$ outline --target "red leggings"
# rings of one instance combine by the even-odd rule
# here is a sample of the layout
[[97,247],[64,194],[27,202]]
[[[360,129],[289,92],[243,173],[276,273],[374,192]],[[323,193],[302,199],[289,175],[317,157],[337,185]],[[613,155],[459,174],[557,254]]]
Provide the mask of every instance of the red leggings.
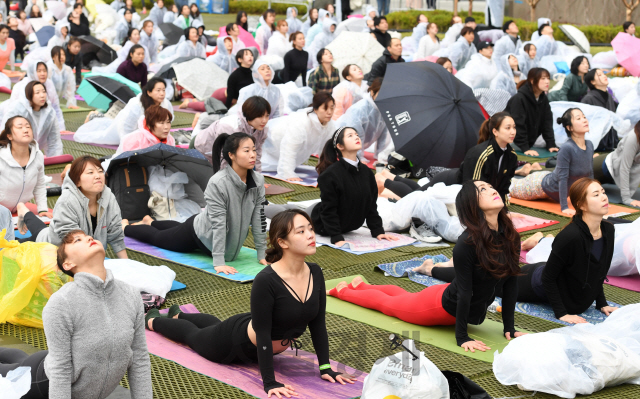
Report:
[[350,284],[339,292],[334,288],[330,291],[330,295],[363,307],[380,311],[385,314],[413,324],[426,326],[443,325],[455,325],[455,317],[449,314],[442,306],[442,294],[449,284],[441,284],[428,287],[418,293],[410,293],[395,285],[370,285],[363,282],[354,287]]

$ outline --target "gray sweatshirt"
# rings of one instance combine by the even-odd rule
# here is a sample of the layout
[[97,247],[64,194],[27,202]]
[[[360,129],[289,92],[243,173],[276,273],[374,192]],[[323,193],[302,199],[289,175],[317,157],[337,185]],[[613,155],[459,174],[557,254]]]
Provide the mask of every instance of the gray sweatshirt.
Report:
[[194,220],[194,231],[203,244],[212,251],[213,266],[221,266],[236,258],[248,234],[249,227],[251,224],[258,260],[265,259],[266,241],[266,220],[264,214],[265,190],[263,176],[255,171],[249,171],[246,185],[231,167],[226,167],[215,174],[210,178],[205,193],[206,207]]
[[74,281],[66,284],[50,298],[43,311],[43,323],[49,351],[44,363],[46,373],[49,380],[49,399],[105,399],[117,386],[127,371],[132,399],[153,398],[149,355],[147,349],[144,322],[144,310],[139,291],[125,283],[114,279],[111,271],[107,270],[107,277],[105,281],[90,273],[76,273]]
[[625,205],[630,205],[632,201],[632,196],[640,184],[640,146],[636,135],[632,132],[623,138],[619,143],[615,151],[609,154],[605,160],[608,169],[616,184],[620,189],[622,201]]
[[16,212],[16,207],[19,202],[28,202],[35,198],[39,213],[48,210],[47,202],[44,163],[44,155],[39,150],[37,142],[33,142],[30,146],[30,155],[26,168],[23,169],[13,157],[10,146],[0,147],[0,204],[6,207],[13,212]]
[[67,173],[62,186],[62,193],[53,210],[53,219],[49,226],[41,231],[38,235],[36,242],[48,242],[56,245],[60,245],[64,236],[69,232],[76,229],[82,230],[88,235],[101,242],[105,249],[110,243],[115,253],[125,249],[123,229],[121,223],[121,215],[119,206],[114,195],[106,184],[98,201],[97,224],[95,231],[91,228],[91,222],[89,210],[89,200],[73,182]]
[[561,210],[568,209],[568,204],[567,200],[569,189],[574,182],[583,177],[589,177],[593,178],[593,160],[594,148],[592,142],[586,139],[586,150],[583,150],[570,138],[560,149],[557,156],[557,162],[556,167],[553,172],[544,177],[542,183],[542,188],[547,195],[561,204]]

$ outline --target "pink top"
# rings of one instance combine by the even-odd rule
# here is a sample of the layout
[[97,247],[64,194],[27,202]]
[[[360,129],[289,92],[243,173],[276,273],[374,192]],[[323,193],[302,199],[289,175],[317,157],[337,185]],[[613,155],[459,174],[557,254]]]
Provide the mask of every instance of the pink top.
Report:
[[34,30],[28,18],[24,22],[20,19],[18,19],[18,30],[22,31],[25,35],[25,36],[29,36],[32,33],[34,33]]
[[166,144],[171,146],[175,146],[175,140],[170,133],[165,141],[161,141],[152,133],[148,129],[145,121],[142,117],[138,125],[139,129],[123,137],[119,147],[116,152],[117,155],[124,152],[147,148],[160,143]]
[[11,54],[11,53],[15,48],[15,43],[13,39],[11,38],[7,38],[7,40],[5,44],[6,48],[3,50],[0,46],[0,70],[4,69],[6,65],[9,61]]
[[336,120],[345,113],[348,108],[350,108],[353,103],[353,95],[349,90],[344,87],[337,90],[334,89],[332,93],[335,101],[335,106],[334,113],[332,117],[333,120]]

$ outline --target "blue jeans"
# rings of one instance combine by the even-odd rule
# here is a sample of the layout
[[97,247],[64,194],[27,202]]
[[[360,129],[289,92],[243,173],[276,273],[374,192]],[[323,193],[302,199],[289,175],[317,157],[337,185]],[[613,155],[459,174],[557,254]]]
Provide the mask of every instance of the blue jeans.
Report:
[[378,12],[380,16],[386,15],[389,14],[390,0],[377,0],[378,2]]

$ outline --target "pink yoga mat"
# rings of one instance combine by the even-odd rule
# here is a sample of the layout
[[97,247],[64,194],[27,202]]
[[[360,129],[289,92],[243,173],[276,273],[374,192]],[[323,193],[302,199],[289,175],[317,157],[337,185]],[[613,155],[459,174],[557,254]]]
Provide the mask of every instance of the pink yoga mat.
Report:
[[[338,363],[331,361],[334,370],[342,371],[357,377],[358,381],[354,384],[341,385],[323,380],[319,377],[316,355],[299,350],[297,357],[294,350],[289,349],[274,357],[274,368],[277,381],[293,386],[298,394],[298,398],[317,399],[338,399],[359,397],[362,392],[364,378],[367,374]],[[214,363],[203,358],[187,347],[169,340],[157,333],[145,329],[149,353],[177,363],[184,367],[235,387],[255,397],[262,398],[268,398],[264,390],[258,364],[235,364],[225,365]],[[186,313],[200,313],[193,304],[181,305],[181,310]],[[169,309],[164,309],[160,313],[166,313]]]
[[552,220],[548,220],[526,215],[521,214],[514,212],[512,214],[520,216],[512,218],[514,226],[518,232],[523,232],[541,228],[560,223],[558,221]]
[[44,160],[44,164],[45,166],[65,163],[72,162],[74,158],[73,157],[73,156],[68,154],[64,154],[64,155],[55,156],[51,157],[45,157]]
[[637,292],[640,292],[640,275],[634,275],[630,276],[619,277],[615,276],[607,276],[608,282],[605,279],[605,283],[610,285],[629,290]]
[[[82,143],[89,145],[104,148],[115,150],[117,150],[118,146],[119,145],[96,144],[98,143]],[[61,132],[61,137],[63,140],[74,141],[75,143],[74,134],[76,133],[70,132],[66,132],[64,133]]]

